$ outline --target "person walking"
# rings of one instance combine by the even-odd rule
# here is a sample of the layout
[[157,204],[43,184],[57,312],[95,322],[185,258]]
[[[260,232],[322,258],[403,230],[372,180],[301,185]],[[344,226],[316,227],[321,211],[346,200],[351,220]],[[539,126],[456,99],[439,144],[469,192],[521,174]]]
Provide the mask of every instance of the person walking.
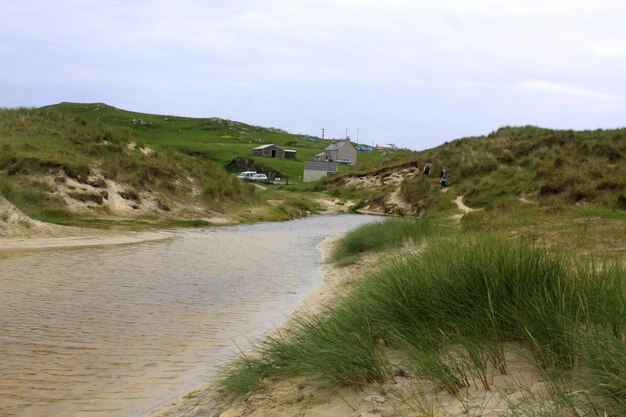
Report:
[[442,167],[440,177],[440,181],[442,188],[442,189],[446,189],[447,185],[447,180],[446,175],[447,177],[447,171],[445,167]]
[[429,176],[430,174],[430,163],[426,163],[424,167],[422,175],[423,174],[425,176]]

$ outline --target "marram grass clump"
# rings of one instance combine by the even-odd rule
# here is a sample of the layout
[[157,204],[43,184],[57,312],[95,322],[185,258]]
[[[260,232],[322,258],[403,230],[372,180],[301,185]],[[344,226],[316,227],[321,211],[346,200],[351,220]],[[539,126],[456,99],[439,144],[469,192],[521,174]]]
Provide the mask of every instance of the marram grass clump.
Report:
[[431,380],[436,386],[454,393],[472,381],[489,389],[490,380],[485,370],[488,366],[503,373],[508,372],[504,352],[508,343],[520,344],[532,352],[537,366],[549,375],[556,375],[566,370],[581,369],[579,385],[593,387],[585,405],[597,412],[607,410],[625,412],[626,368],[625,326],[626,320],[626,276],[622,262],[590,261],[540,247],[526,242],[508,240],[500,237],[463,235],[458,237],[433,239],[422,253],[391,261],[357,283],[353,291],[337,299],[320,314],[296,316],[283,330],[256,345],[252,353],[231,364],[222,375],[222,384],[228,391],[243,393],[253,389],[265,377],[300,375],[344,385],[390,380],[391,363],[382,350],[380,341],[406,352],[410,367],[417,376]]
[[330,261],[340,265],[346,265],[356,260],[358,256],[366,252],[373,252],[398,247],[409,242],[417,242],[432,235],[445,233],[445,229],[438,224],[429,216],[425,215],[419,217],[389,218],[383,221],[365,224],[349,232],[340,240],[331,254]]

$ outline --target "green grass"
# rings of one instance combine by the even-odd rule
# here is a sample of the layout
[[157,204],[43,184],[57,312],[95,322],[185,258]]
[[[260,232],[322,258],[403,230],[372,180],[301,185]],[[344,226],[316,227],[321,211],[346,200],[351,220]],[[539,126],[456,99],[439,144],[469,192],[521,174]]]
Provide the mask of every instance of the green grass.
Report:
[[527,126],[514,128],[503,128],[487,136],[462,139],[426,152],[426,157],[437,161],[437,165],[447,165],[451,182],[467,197],[468,204],[480,207],[493,206],[502,196],[524,196],[528,198],[547,202],[551,199],[570,204],[579,203],[589,203],[606,206],[614,206],[618,195],[624,191],[626,144],[626,129],[585,131],[560,131]]
[[[41,220],[65,219],[72,216],[60,199],[50,192],[53,187],[42,178],[46,176],[53,178],[66,176],[80,183],[101,187],[104,183],[103,178],[114,180],[134,189],[135,193],[146,191],[160,194],[164,200],[195,202],[204,207],[217,209],[234,202],[254,202],[253,188],[230,175],[218,164],[185,155],[167,146],[153,146],[154,152],[149,155],[128,147],[129,142],[136,142],[138,147],[146,146],[137,139],[137,133],[127,128],[108,127],[99,122],[89,122],[77,116],[69,116],[55,111],[32,109],[0,109],[0,192],[28,214]],[[77,199],[97,203],[100,199],[96,194],[88,195],[75,191],[72,196]],[[101,177],[95,180],[89,177],[97,172]],[[201,191],[196,194],[193,189]]]
[[341,384],[358,384],[389,380],[390,361],[380,348],[379,340],[406,352],[412,372],[455,394],[470,381],[489,385],[490,380],[484,369],[489,365],[506,373],[505,349],[508,342],[521,343],[533,352],[536,365],[550,376],[569,370],[578,376],[576,384],[594,386],[593,380],[603,382],[588,400],[596,411],[613,410],[626,411],[623,394],[626,384],[622,374],[625,368],[626,274],[622,263],[594,261],[568,255],[560,251],[549,251],[528,242],[507,240],[494,235],[475,236],[465,235],[431,240],[422,254],[391,261],[358,283],[352,292],[333,303],[321,314],[298,316],[281,332],[259,343],[251,354],[235,362],[225,370],[222,380],[223,387],[233,392],[246,392],[253,389],[264,377],[300,375]]
[[[231,172],[242,171],[241,167],[233,166],[232,161],[239,157],[249,158],[256,170],[275,173],[280,176],[296,181],[302,176],[305,161],[310,160],[330,144],[330,140],[323,140],[306,135],[292,134],[279,129],[262,127],[219,118],[197,118],[139,113],[116,108],[102,103],[61,103],[42,108],[90,122],[98,122],[112,129],[125,129],[133,132],[137,140],[144,142],[150,146],[161,146],[166,145],[197,158],[216,162]],[[287,149],[297,150],[297,158],[293,160],[278,158],[252,157],[252,149],[260,145],[271,143]],[[393,155],[382,154],[379,150],[370,152],[359,152],[359,163],[365,163],[391,159]],[[351,170],[353,167],[341,167],[342,171]]]
[[495,231],[522,239],[526,239],[550,246],[559,246],[578,253],[599,255],[621,256],[626,249],[626,241],[622,238],[626,232],[626,212],[595,205],[572,206],[565,204],[554,204],[548,205],[523,203],[513,197],[507,200],[502,199],[500,203],[465,215],[461,221],[462,229],[470,231]]
[[446,233],[445,229],[438,227],[428,215],[416,218],[390,218],[385,220],[364,225],[348,232],[335,247],[329,261],[342,265],[346,265],[357,259],[358,256],[366,252],[382,251],[393,248],[398,248],[407,243],[415,243],[433,235]]
[[[375,165],[363,166],[323,182],[323,190],[337,194],[355,191],[345,185],[347,178],[390,171],[431,162],[432,166],[430,180],[435,181],[439,178],[440,168],[446,166],[450,190],[453,194],[464,195],[467,205],[476,208],[492,208],[514,199],[523,198],[539,204],[550,206],[564,206],[587,205],[622,211],[626,210],[626,129],[578,131],[544,129],[531,126],[502,128],[486,136],[462,138],[434,148],[407,155],[402,155],[377,161]],[[437,188],[418,176],[404,178],[400,192],[408,204],[414,205],[415,211],[438,211],[443,203]],[[379,197],[374,186],[362,191],[365,204]]]

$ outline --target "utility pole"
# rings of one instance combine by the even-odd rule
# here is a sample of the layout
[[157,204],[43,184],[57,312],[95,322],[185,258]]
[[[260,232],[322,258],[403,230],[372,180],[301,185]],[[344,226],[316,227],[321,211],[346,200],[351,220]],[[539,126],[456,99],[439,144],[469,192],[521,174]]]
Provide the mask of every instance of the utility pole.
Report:
[[325,130],[328,130],[325,128],[321,128],[322,134],[321,138],[324,139],[324,134]]
[[347,139],[348,137],[348,129],[346,126],[345,131],[345,135],[344,139]]
[[357,128],[356,142],[358,145],[359,141],[359,128]]

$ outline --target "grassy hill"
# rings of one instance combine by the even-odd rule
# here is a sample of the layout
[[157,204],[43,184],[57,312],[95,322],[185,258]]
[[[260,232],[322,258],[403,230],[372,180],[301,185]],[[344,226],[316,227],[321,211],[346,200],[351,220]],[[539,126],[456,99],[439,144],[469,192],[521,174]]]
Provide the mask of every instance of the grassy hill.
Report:
[[486,136],[462,139],[420,154],[420,159],[434,161],[437,175],[439,166],[447,166],[449,173],[449,181],[457,187],[471,205],[479,207],[491,207],[512,198],[524,198],[545,204],[590,204],[611,208],[625,208],[623,198],[626,187],[626,129],[585,131],[561,131],[527,126],[516,128],[502,128]]
[[[567,132],[533,127],[506,127],[485,136],[461,139],[414,154],[355,168],[355,170],[327,178],[315,187],[339,198],[359,199],[359,206],[406,216],[366,225],[344,234],[329,258],[338,268],[324,282],[335,282],[336,288],[323,291],[337,295],[319,308],[301,311],[222,370],[220,388],[233,397],[227,414],[245,414],[242,410],[271,409],[273,415],[301,415],[322,402],[326,406],[338,397],[350,408],[347,414],[406,415],[408,416],[626,416],[626,129]],[[440,169],[447,168],[450,187],[445,190],[437,185]],[[432,176],[426,177],[416,167],[432,162]],[[473,210],[456,204],[461,196]],[[459,207],[471,212],[459,215]]]
[[[309,186],[281,191],[274,187],[262,192],[233,178],[231,173],[252,169],[297,181],[303,173],[304,162],[323,150],[332,141],[288,133],[280,129],[260,127],[218,118],[192,118],[131,112],[103,104],[61,103],[37,109],[2,109],[0,113],[0,192],[20,209],[36,219],[61,223],[73,223],[109,219],[113,221],[127,218],[186,219],[211,217],[211,212],[241,211],[241,221],[290,218],[315,209]],[[264,143],[273,143],[285,148],[298,150],[296,160],[252,157],[252,149]],[[388,151],[359,152],[359,164],[376,163],[394,158]],[[351,171],[357,167],[340,166],[341,171]],[[399,150],[395,154],[412,154],[407,150]]]
[[[39,109],[4,109],[0,115],[0,191],[23,210],[39,219],[61,221],[72,213],[85,217],[120,216],[115,210],[121,205],[107,200],[103,195],[123,195],[129,217],[154,213],[171,217],[203,217],[198,211],[257,205],[269,200],[277,201],[288,200],[297,212],[313,208],[307,201],[312,191],[327,193],[342,200],[356,200],[358,205],[375,211],[402,214],[428,213],[444,218],[457,212],[453,197],[461,194],[468,205],[478,210],[463,218],[464,227],[506,231],[533,238],[568,239],[579,244],[584,240],[571,238],[589,228],[601,244],[594,247],[613,251],[618,249],[626,208],[626,130],[562,131],[531,127],[505,127],[485,136],[459,139],[419,153],[407,150],[360,152],[358,166],[341,166],[340,173],[317,184],[272,188],[261,197],[250,187],[235,180],[229,173],[251,168],[296,180],[302,173],[304,162],[326,147],[331,141],[217,118],[194,118],[136,113],[101,104],[63,103]],[[264,142],[298,150],[296,160],[251,157],[252,149]],[[450,188],[446,194],[440,191],[437,180],[442,165],[447,168]],[[416,174],[426,162],[432,162],[432,175],[428,178]],[[119,184],[120,190],[108,188],[107,180]],[[291,217],[296,212],[278,213],[278,218]],[[71,204],[77,201],[83,205],[77,209]]]
[[[304,163],[329,145],[331,141],[304,135],[292,134],[280,129],[255,126],[235,121],[217,118],[191,118],[168,115],[161,115],[138,113],[120,109],[101,103],[62,103],[42,108],[60,112],[67,115],[77,116],[88,121],[98,121],[107,126],[130,129],[138,134],[138,139],[150,145],[167,145],[192,156],[217,162],[233,173],[251,166],[261,172],[271,172],[279,176],[296,180],[302,175]],[[297,150],[297,158],[293,160],[288,159],[252,157],[252,149],[263,144],[272,143],[287,149]],[[387,155],[378,151],[359,153],[359,163],[378,160]],[[241,158],[245,158],[247,166],[240,165]],[[344,165],[343,170],[349,169]]]
[[[463,217],[463,224],[468,228],[506,231],[535,239],[547,239],[590,250],[615,252],[624,249],[623,237],[626,233],[624,222],[626,218],[626,129],[583,131],[555,130],[526,126],[502,128],[486,136],[464,138],[391,161],[380,163],[375,170],[349,172],[326,180],[318,189],[334,195],[360,199],[360,206],[377,205],[384,211],[403,214],[426,212],[439,216],[448,216],[456,212],[455,196],[462,195],[467,205],[478,210]],[[421,168],[427,162],[432,162],[432,174],[427,178],[421,175],[404,175],[398,185],[362,181],[363,186],[356,180],[374,176],[380,179],[417,165]],[[446,193],[442,192],[438,184],[440,168],[446,166],[449,187]],[[398,187],[403,206],[394,205],[389,197]]]
[[[233,177],[219,163],[185,154],[167,145],[141,140],[141,134],[129,127],[110,125],[76,115],[67,114],[49,109],[1,109],[0,114],[0,194],[6,198],[27,214],[37,219],[59,223],[76,223],[86,219],[192,219],[209,217],[216,212],[237,210],[243,207],[264,206],[267,212],[257,213],[259,218],[291,218],[294,214],[286,203],[280,210],[269,208],[252,186]],[[307,208],[298,207],[303,202],[294,202],[296,211]]]

